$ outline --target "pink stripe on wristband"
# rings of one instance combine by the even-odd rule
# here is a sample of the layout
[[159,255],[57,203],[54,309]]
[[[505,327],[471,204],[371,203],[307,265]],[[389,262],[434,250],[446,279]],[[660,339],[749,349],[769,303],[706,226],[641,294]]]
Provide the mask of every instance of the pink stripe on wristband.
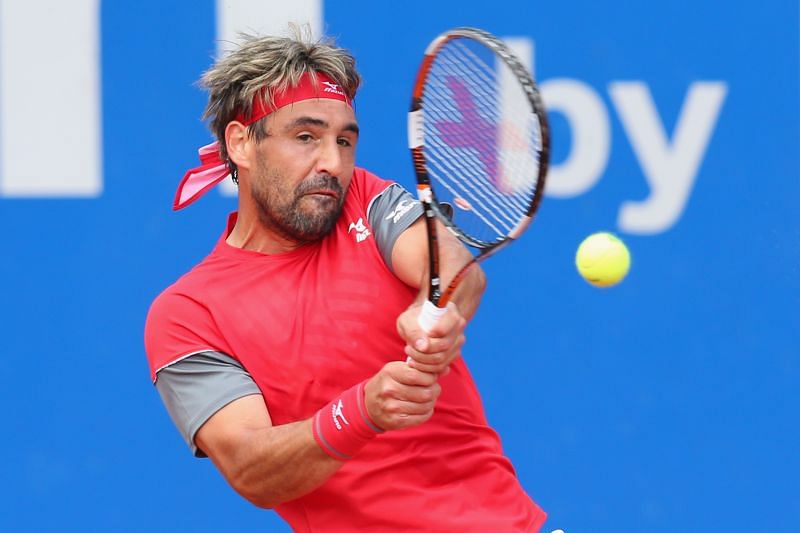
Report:
[[369,417],[364,400],[364,389],[365,383],[361,382],[343,393],[337,398],[320,409],[314,416],[312,426],[314,439],[327,454],[338,460],[346,460],[351,458],[366,444],[383,430],[376,426]]

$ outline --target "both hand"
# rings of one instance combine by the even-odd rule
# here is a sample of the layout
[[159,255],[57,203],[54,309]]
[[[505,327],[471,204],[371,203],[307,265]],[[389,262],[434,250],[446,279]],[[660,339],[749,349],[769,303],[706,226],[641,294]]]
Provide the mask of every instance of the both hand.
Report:
[[449,365],[461,355],[461,348],[465,341],[464,331],[466,326],[466,320],[460,313],[455,303],[450,302],[445,313],[428,333],[424,332],[417,321],[423,305],[416,303],[399,316],[397,323],[398,333],[406,341],[405,352],[408,362],[396,361],[388,363],[365,384],[365,402],[370,419],[383,430],[393,430],[417,426],[427,421],[433,414],[436,401],[442,391],[438,382],[439,376],[449,372]]

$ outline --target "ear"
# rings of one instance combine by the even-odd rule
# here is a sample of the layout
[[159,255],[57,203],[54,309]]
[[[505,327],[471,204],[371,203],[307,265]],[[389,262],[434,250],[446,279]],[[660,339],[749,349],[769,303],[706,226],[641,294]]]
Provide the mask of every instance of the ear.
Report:
[[232,121],[226,126],[225,133],[225,139],[228,156],[233,163],[240,169],[249,171],[251,167],[251,162],[249,158],[249,152],[247,149],[247,143],[249,139],[246,126],[240,122],[236,121]]

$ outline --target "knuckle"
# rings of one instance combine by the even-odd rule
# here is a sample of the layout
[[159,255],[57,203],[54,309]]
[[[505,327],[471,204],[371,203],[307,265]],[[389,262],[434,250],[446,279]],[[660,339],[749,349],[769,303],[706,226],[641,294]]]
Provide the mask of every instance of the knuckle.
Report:
[[418,385],[419,387],[426,388],[430,387],[438,379],[435,372],[436,366],[427,365],[424,371],[425,379],[420,381]]
[[394,418],[398,417],[402,417],[401,407],[395,402],[387,402],[384,407],[384,411],[389,415]]
[[[434,374],[436,373],[436,369],[437,367],[433,365],[425,365],[425,366],[424,370],[426,374]],[[424,381],[423,386],[425,387],[429,387],[432,383],[432,378],[428,378]]]
[[441,339],[436,339],[431,342],[429,346],[428,353],[432,358],[437,352],[441,351],[444,341]]
[[380,396],[385,400],[397,397],[398,393],[397,387],[393,383],[389,382],[384,384],[384,387],[382,388]]
[[413,368],[407,365],[406,366],[405,374],[404,378],[406,383],[414,383],[418,378],[421,372],[420,369],[420,364],[419,362],[415,357],[414,362],[414,366]]
[[423,364],[428,365],[432,364],[434,361],[434,354],[430,353],[427,353],[423,354],[419,354],[418,361],[419,362]]

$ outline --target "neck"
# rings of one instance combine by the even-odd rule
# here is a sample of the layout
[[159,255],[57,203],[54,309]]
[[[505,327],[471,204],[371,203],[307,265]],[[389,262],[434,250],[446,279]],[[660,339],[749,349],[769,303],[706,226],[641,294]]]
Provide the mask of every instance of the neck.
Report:
[[288,239],[263,222],[259,215],[257,206],[244,188],[240,188],[238,215],[235,225],[225,241],[231,246],[270,255],[285,253],[301,247],[304,243]]

